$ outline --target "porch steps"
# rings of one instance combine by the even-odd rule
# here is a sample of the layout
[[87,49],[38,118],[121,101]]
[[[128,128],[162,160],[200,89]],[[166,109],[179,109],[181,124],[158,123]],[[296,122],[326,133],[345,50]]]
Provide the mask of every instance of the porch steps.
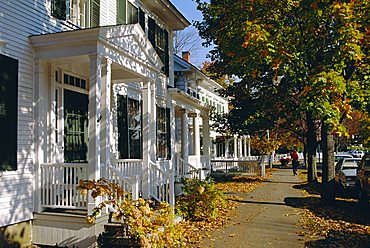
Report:
[[98,241],[99,247],[104,248],[133,248],[140,247],[139,243],[136,239],[132,238],[129,232],[127,225],[120,223],[114,222],[110,222],[112,223],[105,224],[104,227],[104,232],[98,237]]

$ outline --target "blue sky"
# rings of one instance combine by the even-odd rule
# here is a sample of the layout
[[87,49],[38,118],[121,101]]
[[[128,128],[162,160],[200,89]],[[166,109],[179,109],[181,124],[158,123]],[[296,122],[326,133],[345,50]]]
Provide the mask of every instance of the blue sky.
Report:
[[[202,20],[202,13],[196,9],[197,4],[192,0],[171,0],[171,1],[178,9],[190,22]],[[194,54],[191,54],[191,61],[194,65],[199,66],[205,61],[210,59],[207,59],[206,56],[207,52],[208,54],[209,48],[202,48]],[[197,30],[192,26],[187,29],[195,29],[197,34]],[[200,37],[199,39],[199,43],[201,43]]]

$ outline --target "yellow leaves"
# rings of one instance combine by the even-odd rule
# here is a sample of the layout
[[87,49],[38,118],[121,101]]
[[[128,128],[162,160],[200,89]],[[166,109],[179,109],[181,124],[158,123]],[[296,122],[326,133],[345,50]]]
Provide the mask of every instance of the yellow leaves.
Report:
[[310,91],[312,90],[312,86],[305,86],[302,92],[301,93],[302,96],[307,96]]

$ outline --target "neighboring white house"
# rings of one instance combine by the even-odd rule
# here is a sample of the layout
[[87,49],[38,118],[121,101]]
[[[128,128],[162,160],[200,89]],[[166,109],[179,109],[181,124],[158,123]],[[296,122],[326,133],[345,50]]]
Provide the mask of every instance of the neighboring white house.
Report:
[[[169,0],[72,0],[0,0],[0,214],[0,229],[7,236],[23,239],[25,244],[31,242],[35,244],[83,247],[93,246],[107,219],[105,214],[93,225],[87,224],[84,217],[98,204],[98,200],[82,197],[76,189],[79,179],[97,179],[103,177],[119,182],[136,197],[140,196],[174,204],[174,174],[180,174],[175,148],[176,118],[183,109],[203,116],[203,144],[210,144],[208,119],[211,108],[207,105],[190,103],[191,109],[186,108],[182,101],[188,103],[189,99],[175,91],[172,39],[175,31],[183,29],[190,24]],[[196,161],[200,162],[200,144],[196,143]],[[195,138],[199,137],[199,124],[195,116]],[[203,156],[210,158],[209,148],[203,147]]]

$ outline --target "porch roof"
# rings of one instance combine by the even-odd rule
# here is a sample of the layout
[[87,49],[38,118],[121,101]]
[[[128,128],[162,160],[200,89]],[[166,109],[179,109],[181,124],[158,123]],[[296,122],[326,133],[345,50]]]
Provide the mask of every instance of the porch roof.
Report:
[[159,73],[163,64],[149,40],[139,24],[132,24],[130,25],[120,25],[99,27],[68,31],[53,33],[34,35],[29,37],[35,51],[34,59],[49,60],[62,58],[73,57],[74,62],[88,63],[88,55],[92,55],[96,54],[103,57],[111,59],[113,63],[121,66],[133,72],[138,76],[155,77],[152,73]]
[[171,97],[171,98],[175,103],[175,105],[188,110],[191,112],[197,113],[201,115],[208,115],[212,108],[211,106],[205,104],[196,98],[189,95],[187,93],[176,88],[169,88],[168,91]]

